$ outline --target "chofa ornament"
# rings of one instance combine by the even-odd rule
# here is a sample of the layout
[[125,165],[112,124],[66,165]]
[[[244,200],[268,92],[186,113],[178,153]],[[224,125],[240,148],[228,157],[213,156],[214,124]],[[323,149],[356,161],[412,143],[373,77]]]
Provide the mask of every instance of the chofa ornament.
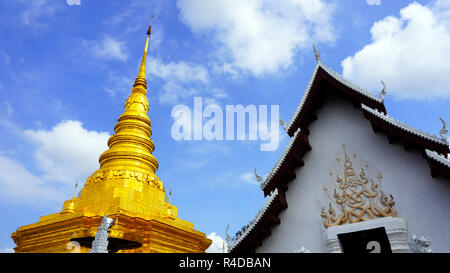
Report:
[[449,142],[447,138],[447,132],[448,134],[447,125],[445,121],[442,117],[439,117],[439,118],[441,121],[443,125],[439,132],[442,140],[443,140],[448,143]]
[[[336,187],[332,190],[333,196],[330,196],[327,185],[323,188],[327,195],[330,201],[328,211],[323,206],[320,214],[324,220],[324,226],[327,228],[332,226],[336,226],[347,223],[354,223],[369,220],[378,217],[396,216],[396,210],[393,208],[395,204],[392,194],[386,195],[381,189],[381,185],[382,175],[378,173],[377,178],[378,182],[375,182],[374,179],[366,177],[365,169],[361,167],[361,171],[357,174],[349,157],[345,151],[345,145],[343,145],[344,149],[344,155],[345,159],[343,163],[344,170],[342,178],[339,173],[336,176]],[[338,211],[334,208],[332,202],[340,210]],[[356,159],[356,153],[352,156]]]
[[383,102],[385,99],[385,97],[387,93],[386,88],[386,86],[384,82],[382,80],[381,82],[383,86],[383,88],[380,93],[380,98]]
[[226,239],[227,249],[231,249],[230,248],[232,244],[232,240],[228,233],[229,228],[229,224],[228,224],[225,231],[226,237]]
[[256,169],[255,167],[254,173],[257,181],[258,181],[260,185],[264,183],[262,182],[264,182],[262,177],[257,174]]
[[279,123],[281,127],[282,125],[282,129],[283,128],[285,132],[288,132],[288,127],[285,121],[282,120],[280,116],[279,117]]

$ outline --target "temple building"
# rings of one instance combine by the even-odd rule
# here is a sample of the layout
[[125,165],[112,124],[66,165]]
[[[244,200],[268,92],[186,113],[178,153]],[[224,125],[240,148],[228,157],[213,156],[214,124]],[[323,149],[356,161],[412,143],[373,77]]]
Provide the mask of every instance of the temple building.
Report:
[[265,179],[259,179],[266,201],[255,217],[231,238],[227,233],[230,253],[300,252],[333,253],[348,252],[450,252],[449,228],[450,224],[450,174],[449,145],[445,120],[441,119],[443,126],[438,137],[411,127],[390,117],[384,104],[386,85],[379,96],[375,96],[344,78],[322,63],[314,46],[317,63],[303,96],[291,120],[284,128],[291,139],[281,156]]
[[99,156],[100,167],[88,178],[78,196],[64,202],[61,212],[44,216],[36,223],[20,227],[11,235],[16,245],[15,252],[89,252],[95,235],[105,214],[116,222],[110,229],[108,251],[113,252],[141,253],[170,252],[204,252],[212,242],[203,233],[195,230],[193,224],[177,217],[178,209],[169,202],[163,183],[155,173],[158,168],[158,161],[152,154],[155,148],[154,142],[150,138],[152,134],[151,123],[147,113],[149,109],[145,71],[146,67],[146,57],[151,29],[150,25],[147,35],[144,53],[138,74],[125,105],[125,109],[114,128],[115,134],[109,138],[108,145],[109,149]]

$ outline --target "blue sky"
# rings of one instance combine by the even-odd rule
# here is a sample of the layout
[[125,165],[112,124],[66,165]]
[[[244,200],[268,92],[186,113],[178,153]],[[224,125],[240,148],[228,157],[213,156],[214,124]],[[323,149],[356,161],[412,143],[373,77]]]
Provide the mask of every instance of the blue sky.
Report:
[[40,216],[60,211],[63,201],[71,198],[77,178],[83,181],[98,168],[98,157],[104,150],[136,77],[145,41],[145,35],[151,15],[155,15],[147,65],[148,94],[156,157],[161,165],[157,172],[167,189],[171,187],[173,191],[172,203],[179,207],[179,217],[194,223],[197,229],[209,235],[214,232],[223,238],[228,223],[232,235],[251,220],[265,200],[253,174],[255,167],[262,177],[275,165],[289,138],[280,130],[280,145],[276,151],[260,151],[261,141],[175,141],[171,136],[171,109],[178,104],[192,106],[194,96],[202,97],[204,103],[216,103],[220,105],[279,105],[281,118],[287,122],[293,114],[316,64],[311,44],[316,43],[323,63],[377,95],[381,89],[380,79],[386,83],[388,94],[385,102],[389,116],[436,135],[442,126],[438,116],[450,122],[450,1],[318,0],[249,1],[203,0],[154,1],[146,0],[124,1],[88,0],[2,0],[0,4],[0,180],[0,251],[8,251],[15,245],[9,235],[18,227],[38,221]]

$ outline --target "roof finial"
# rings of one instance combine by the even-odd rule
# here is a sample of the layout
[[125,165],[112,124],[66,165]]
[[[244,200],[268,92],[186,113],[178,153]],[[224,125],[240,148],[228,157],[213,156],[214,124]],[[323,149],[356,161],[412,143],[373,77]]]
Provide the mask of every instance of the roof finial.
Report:
[[315,52],[315,57],[317,61],[317,62],[321,63],[320,55],[319,54],[316,48],[315,44],[313,44],[314,54]]
[[257,180],[261,185],[263,182],[262,176],[261,178],[256,172],[256,167],[254,173]]
[[149,35],[150,37],[151,33],[151,26],[153,21],[154,15],[152,15],[151,18],[150,24],[148,30],[147,31],[147,35]]
[[146,90],[147,87],[145,74],[147,50],[148,50],[149,38],[151,34],[151,25],[154,16],[152,14],[151,21],[149,27],[147,31],[147,37],[144,51],[140,67],[138,74],[133,86],[134,87],[138,85],[142,85]]
[[227,244],[227,248],[230,249],[232,241],[232,240],[228,233],[229,228],[229,224],[228,224],[225,231],[225,239]]
[[380,93],[380,97],[382,102],[383,102],[387,93],[386,88],[386,86],[384,82],[382,80],[381,82],[383,86],[383,88]]
[[448,131],[446,127],[446,123],[445,120],[441,117],[439,117],[439,118],[443,124],[443,126],[439,132],[442,139],[443,140],[448,143],[447,136],[445,135],[449,132]]
[[280,116],[279,117],[279,122],[280,124],[287,133],[288,131],[288,129],[286,123],[282,120]]

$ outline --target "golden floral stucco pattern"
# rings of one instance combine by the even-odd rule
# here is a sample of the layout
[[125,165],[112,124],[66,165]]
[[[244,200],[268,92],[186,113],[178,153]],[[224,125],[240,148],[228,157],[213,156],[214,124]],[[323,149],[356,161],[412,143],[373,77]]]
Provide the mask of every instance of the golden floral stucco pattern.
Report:
[[[332,190],[325,185],[323,189],[330,201],[327,210],[323,206],[320,214],[324,221],[325,228],[341,225],[347,223],[354,223],[374,219],[378,217],[396,216],[396,210],[393,208],[395,204],[392,194],[385,194],[381,188],[382,174],[378,173],[375,180],[366,176],[366,168],[361,168],[358,174],[351,159],[347,154],[345,145],[343,145],[344,153],[343,158],[338,157],[336,160],[340,165],[342,173],[330,171],[329,175],[335,177],[335,182]],[[357,154],[353,152],[352,156],[356,161]],[[368,167],[367,162],[364,167]]]

